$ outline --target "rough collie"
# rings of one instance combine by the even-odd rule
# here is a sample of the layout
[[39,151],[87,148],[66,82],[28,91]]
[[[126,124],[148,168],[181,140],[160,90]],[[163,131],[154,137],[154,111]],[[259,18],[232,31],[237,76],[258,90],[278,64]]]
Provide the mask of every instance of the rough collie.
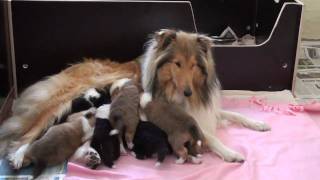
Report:
[[[54,75],[36,83],[25,90],[15,102],[12,109],[12,116],[3,123],[0,130],[0,150],[1,154],[10,154],[18,152],[23,155],[23,145],[29,144],[39,137],[43,131],[52,125],[55,119],[65,112],[69,110],[71,101],[89,88],[100,88],[109,85],[117,79],[126,78],[135,78],[140,79],[140,72],[142,75],[142,82],[144,91],[151,92],[153,96],[163,98],[169,102],[173,102],[179,104],[196,119],[206,138],[209,147],[226,161],[237,162],[241,162],[245,159],[242,155],[226,147],[215,135],[215,131],[217,122],[223,119],[227,119],[231,121],[240,123],[245,126],[255,130],[263,131],[271,129],[265,123],[258,121],[253,121],[237,113],[224,111],[219,107],[220,95],[220,88],[215,69],[211,50],[212,42],[210,38],[204,35],[173,30],[162,30],[153,34],[150,41],[147,45],[147,49],[145,53],[141,58],[141,62],[133,61],[122,64],[116,63],[109,60],[88,60],[82,63],[76,64],[64,70],[58,74]],[[16,158],[23,158],[22,155]]]
[[155,33],[152,39],[149,41],[148,46],[143,58],[142,65],[142,84],[144,91],[150,93],[157,98],[163,98],[169,102],[178,104],[194,117],[202,130],[207,141],[207,145],[222,158],[226,161],[231,162],[244,162],[244,156],[228,148],[215,136],[215,132],[218,122],[222,120],[229,120],[243,125],[254,130],[263,131],[270,130],[269,126],[263,122],[259,121],[254,121],[237,113],[225,111],[220,108],[220,84],[216,74],[214,60],[212,54],[212,40],[207,36],[195,33],[188,33],[186,32],[167,29]]

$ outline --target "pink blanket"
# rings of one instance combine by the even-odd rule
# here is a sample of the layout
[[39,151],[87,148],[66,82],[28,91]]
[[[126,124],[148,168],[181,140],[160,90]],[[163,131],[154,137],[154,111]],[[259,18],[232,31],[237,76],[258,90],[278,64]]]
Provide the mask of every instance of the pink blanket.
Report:
[[173,179],[188,180],[200,179],[203,180],[233,180],[237,179],[252,180],[308,180],[319,179],[320,171],[320,130],[318,124],[320,120],[312,119],[304,112],[295,111],[294,113],[287,113],[288,104],[276,105],[270,105],[275,108],[267,109],[260,104],[249,100],[241,100],[229,99],[224,101],[224,108],[230,110],[241,113],[247,116],[267,122],[273,129],[268,132],[257,132],[244,128],[233,125],[223,128],[219,130],[217,136],[221,138],[224,143],[233,149],[241,153],[246,157],[246,161],[242,164],[234,163],[227,163],[219,158],[213,153],[208,153],[203,156],[203,163],[199,165],[188,164],[180,165],[175,164],[172,156],[167,158],[160,168],[154,168],[155,159],[145,160],[137,160],[131,156],[122,156],[116,163],[117,168],[112,170],[105,167],[101,167],[96,170],[91,170],[73,163],[68,163],[68,172],[66,179],[70,180],[79,179],[152,179],[165,179],[169,180]]

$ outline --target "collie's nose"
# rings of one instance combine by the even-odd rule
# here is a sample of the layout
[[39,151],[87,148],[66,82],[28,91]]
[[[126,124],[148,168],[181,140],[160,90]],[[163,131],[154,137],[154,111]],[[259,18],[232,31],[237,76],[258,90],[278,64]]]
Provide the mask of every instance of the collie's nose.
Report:
[[187,97],[190,97],[192,94],[192,92],[190,88],[186,88],[184,91],[184,95]]

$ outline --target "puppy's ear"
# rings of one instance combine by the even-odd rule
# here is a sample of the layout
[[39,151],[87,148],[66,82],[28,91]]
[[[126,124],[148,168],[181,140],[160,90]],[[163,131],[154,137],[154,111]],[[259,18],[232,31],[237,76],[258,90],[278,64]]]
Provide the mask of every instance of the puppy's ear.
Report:
[[198,35],[197,39],[197,43],[198,43],[201,50],[205,53],[206,53],[211,50],[212,44],[213,46],[213,42],[212,38],[209,37],[205,35]]
[[87,112],[85,115],[86,119],[90,119],[94,117],[92,116],[96,115],[92,112]]
[[156,48],[160,50],[163,50],[167,48],[176,38],[176,31],[171,29],[163,29],[159,31],[154,34],[154,38],[157,42],[157,44]]

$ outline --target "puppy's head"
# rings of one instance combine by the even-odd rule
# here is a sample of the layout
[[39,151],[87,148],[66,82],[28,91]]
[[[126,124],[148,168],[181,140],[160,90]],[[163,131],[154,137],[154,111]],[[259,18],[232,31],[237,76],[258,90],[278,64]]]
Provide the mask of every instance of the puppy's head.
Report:
[[93,103],[98,100],[101,96],[101,94],[96,90],[98,89],[92,88],[88,89],[84,94],[84,99],[85,99],[89,102]]
[[167,98],[167,100],[180,104],[186,101],[206,104],[208,101],[211,87],[214,82],[215,75],[214,64],[211,52],[212,41],[208,36],[180,31],[170,30],[162,30],[154,34],[145,56],[144,59],[142,71],[143,75],[143,87],[145,91],[150,92],[156,95],[160,95]]
[[96,118],[95,117],[96,112],[96,108],[92,107],[93,108],[76,113],[74,113],[68,116],[67,121],[68,122],[74,123],[78,123],[81,122],[83,126],[83,123],[86,124],[86,128],[92,128],[94,127]]
[[96,118],[95,117],[96,112],[96,108],[93,107],[84,112],[84,116],[87,120],[89,122],[90,126],[94,127]]

